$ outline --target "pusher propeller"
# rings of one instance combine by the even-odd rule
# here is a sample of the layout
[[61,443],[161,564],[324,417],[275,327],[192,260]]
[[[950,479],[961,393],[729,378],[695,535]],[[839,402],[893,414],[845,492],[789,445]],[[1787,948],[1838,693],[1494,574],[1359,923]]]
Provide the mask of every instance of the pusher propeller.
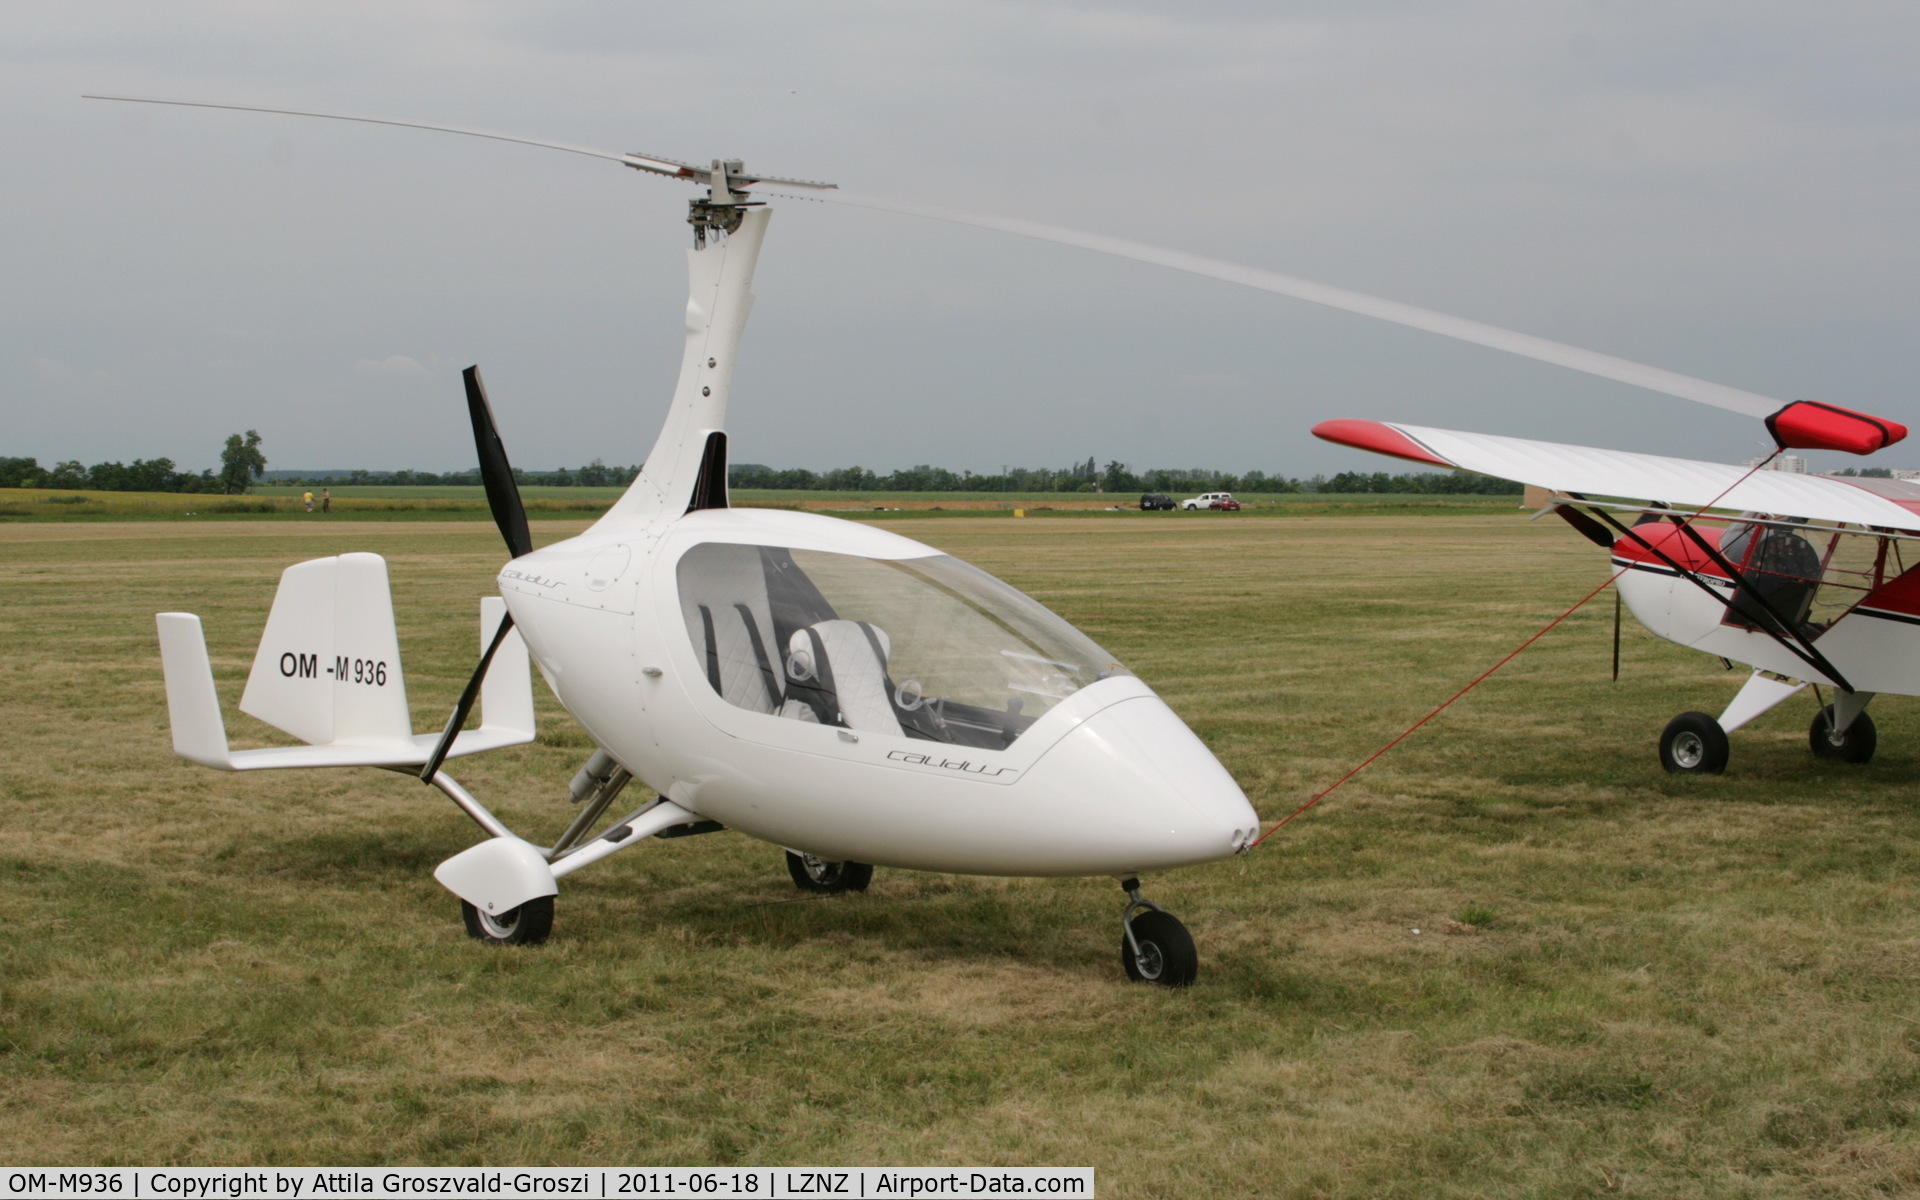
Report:
[[524,507],[501,439],[497,430],[479,371],[476,364],[463,370],[463,381],[482,479],[492,514],[513,558],[524,556],[533,549]]
[[[463,380],[482,478],[492,514],[513,558],[521,557],[533,549],[525,509],[489,405],[477,365],[463,370]],[[459,699],[440,740],[419,775],[422,780],[430,783],[443,763],[476,702],[493,657],[513,627],[511,612],[505,615]]]

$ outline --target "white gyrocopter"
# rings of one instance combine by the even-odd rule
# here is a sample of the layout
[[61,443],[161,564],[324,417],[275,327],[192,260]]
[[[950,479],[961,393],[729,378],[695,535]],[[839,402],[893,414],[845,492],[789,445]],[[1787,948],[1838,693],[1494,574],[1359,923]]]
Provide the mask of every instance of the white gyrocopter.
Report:
[[[419,772],[492,836],[438,866],[435,877],[459,898],[468,932],[489,942],[535,943],[549,936],[559,878],[652,838],[732,830],[784,847],[795,884],[821,893],[865,889],[875,866],[989,875],[1118,877],[1127,892],[1120,952],[1130,978],[1177,987],[1193,982],[1198,956],[1183,924],[1140,894],[1139,874],[1229,857],[1251,846],[1259,819],[1232,777],[1154,691],[1079,630],[1009,585],[933,548],[872,526],[817,515],[728,505],[726,417],[730,383],[770,211],[747,194],[759,180],[731,161],[705,168],[609,151],[602,156],[708,187],[691,205],[690,292],[682,367],[667,419],[640,473],[617,503],[584,534],[536,549],[477,369],[464,372],[468,406],[490,506],[512,556],[481,612],[481,661],[442,734],[412,733],[384,560],[355,553],[296,564],[283,572],[240,708],[309,745],[237,751],[229,748],[198,617],[177,612],[157,615],[175,751],[220,770],[369,766]],[[441,769],[446,760],[534,738],[528,653],[548,685],[599,746],[569,789],[582,809],[553,844],[541,847],[517,835]],[[631,778],[658,796],[593,832]],[[462,730],[477,697],[482,725]]]
[[[1825,405],[1794,405],[1528,335],[1252,267],[1019,219],[854,195],[823,184],[750,174],[734,159],[708,167],[496,132],[363,116],[176,100],[92,97],[364,122],[472,135],[602,158],[707,187],[692,203],[687,345],[667,419],[640,473],[620,500],[582,536],[535,550],[477,369],[465,372],[467,399],[490,506],[512,555],[482,607],[480,662],[444,731],[416,736],[410,728],[384,561],[356,553],[294,565],[282,576],[240,708],[309,744],[239,752],[229,749],[198,618],[181,612],[158,616],[175,750],[196,763],[227,770],[369,765],[415,773],[441,790],[491,836],[436,868],[474,937],[503,944],[543,941],[551,929],[558,878],[649,839],[733,829],[784,848],[798,887],[825,892],[865,889],[874,866],[1010,876],[1110,875],[1127,891],[1120,956],[1132,979],[1182,987],[1197,974],[1197,951],[1181,923],[1140,894],[1140,873],[1227,858],[1259,840],[1258,818],[1231,776],[1152,690],[1073,626],[1003,583],[934,549],[869,526],[813,515],[728,505],[726,412],[732,367],[751,301],[750,280],[771,213],[753,193],[791,196],[954,221],[1143,261],[1303,299],[1655,390],[1766,417],[1783,447],[1837,446],[1866,452],[1904,436],[1903,428]],[[528,653],[557,698],[599,748],[572,781],[572,798],[583,807],[550,847],[512,832],[441,769],[447,759],[524,742],[534,737]],[[1503,474],[1450,449],[1427,450],[1411,428],[1336,421],[1316,431],[1340,441],[1436,464]],[[1823,519],[1867,524],[1882,549],[1904,536],[1891,510],[1849,510]],[[636,777],[658,794],[595,833],[625,784]],[[1865,695],[1836,678],[1842,735]],[[1755,636],[1791,650],[1798,640],[1781,619]],[[1643,493],[1685,507],[1694,493],[1673,485]],[[1792,683],[1748,684],[1755,704]],[[464,729],[477,698],[483,711],[479,729]],[[1342,436],[1336,426],[1369,426],[1365,435]],[[1576,482],[1565,501],[1588,503]],[[1790,504],[1760,504],[1768,512],[1795,511]]]

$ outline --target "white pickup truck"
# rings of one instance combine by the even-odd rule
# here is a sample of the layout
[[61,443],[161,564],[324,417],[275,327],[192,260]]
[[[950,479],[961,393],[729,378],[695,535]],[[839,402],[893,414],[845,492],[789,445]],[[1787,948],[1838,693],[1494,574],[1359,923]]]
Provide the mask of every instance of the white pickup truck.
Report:
[[1210,492],[1181,502],[1181,507],[1186,510],[1222,509],[1237,510],[1241,507],[1230,492]]

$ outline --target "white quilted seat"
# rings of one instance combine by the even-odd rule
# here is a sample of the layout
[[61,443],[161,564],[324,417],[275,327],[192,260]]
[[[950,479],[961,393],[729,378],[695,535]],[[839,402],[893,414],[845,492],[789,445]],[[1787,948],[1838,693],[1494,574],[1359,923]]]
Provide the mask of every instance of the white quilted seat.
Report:
[[760,550],[753,545],[712,545],[701,548],[698,573],[683,582],[681,597],[688,633],[705,674],[725,701],[758,713],[775,713],[785,700],[772,634],[773,625]]
[[[787,650],[787,670],[790,675],[831,688],[840,719],[847,729],[903,734],[888,691],[886,673],[891,641],[883,630],[863,622],[838,619],[820,622],[792,634]],[[782,714],[804,720],[817,720],[811,708],[798,700],[788,700]]]

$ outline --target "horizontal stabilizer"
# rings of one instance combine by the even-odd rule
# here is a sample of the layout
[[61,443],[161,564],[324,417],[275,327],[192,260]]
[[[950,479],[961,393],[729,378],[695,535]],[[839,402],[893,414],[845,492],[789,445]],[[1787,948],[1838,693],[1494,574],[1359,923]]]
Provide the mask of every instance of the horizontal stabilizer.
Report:
[[[220,770],[247,770],[344,766],[421,767],[433,751],[441,735],[412,733],[406,713],[383,560],[373,555],[342,556],[374,562],[350,564],[349,589],[359,589],[336,609],[331,602],[338,579],[298,569],[339,562],[328,558],[288,569],[256,661],[242,709],[298,736],[321,735],[305,746],[234,750],[229,746],[199,616],[186,613],[157,614],[174,750],[184,758]],[[503,642],[481,687],[481,728],[460,733],[448,753],[449,759],[534,740],[535,729],[530,670],[524,642],[516,630]],[[490,596],[481,603],[481,640],[489,639],[504,614],[504,601]],[[320,653],[335,643],[328,635],[344,625],[352,652],[327,664]],[[355,626],[369,616],[385,625]],[[367,588],[377,574],[378,596]],[[356,680],[354,662],[363,664]]]

